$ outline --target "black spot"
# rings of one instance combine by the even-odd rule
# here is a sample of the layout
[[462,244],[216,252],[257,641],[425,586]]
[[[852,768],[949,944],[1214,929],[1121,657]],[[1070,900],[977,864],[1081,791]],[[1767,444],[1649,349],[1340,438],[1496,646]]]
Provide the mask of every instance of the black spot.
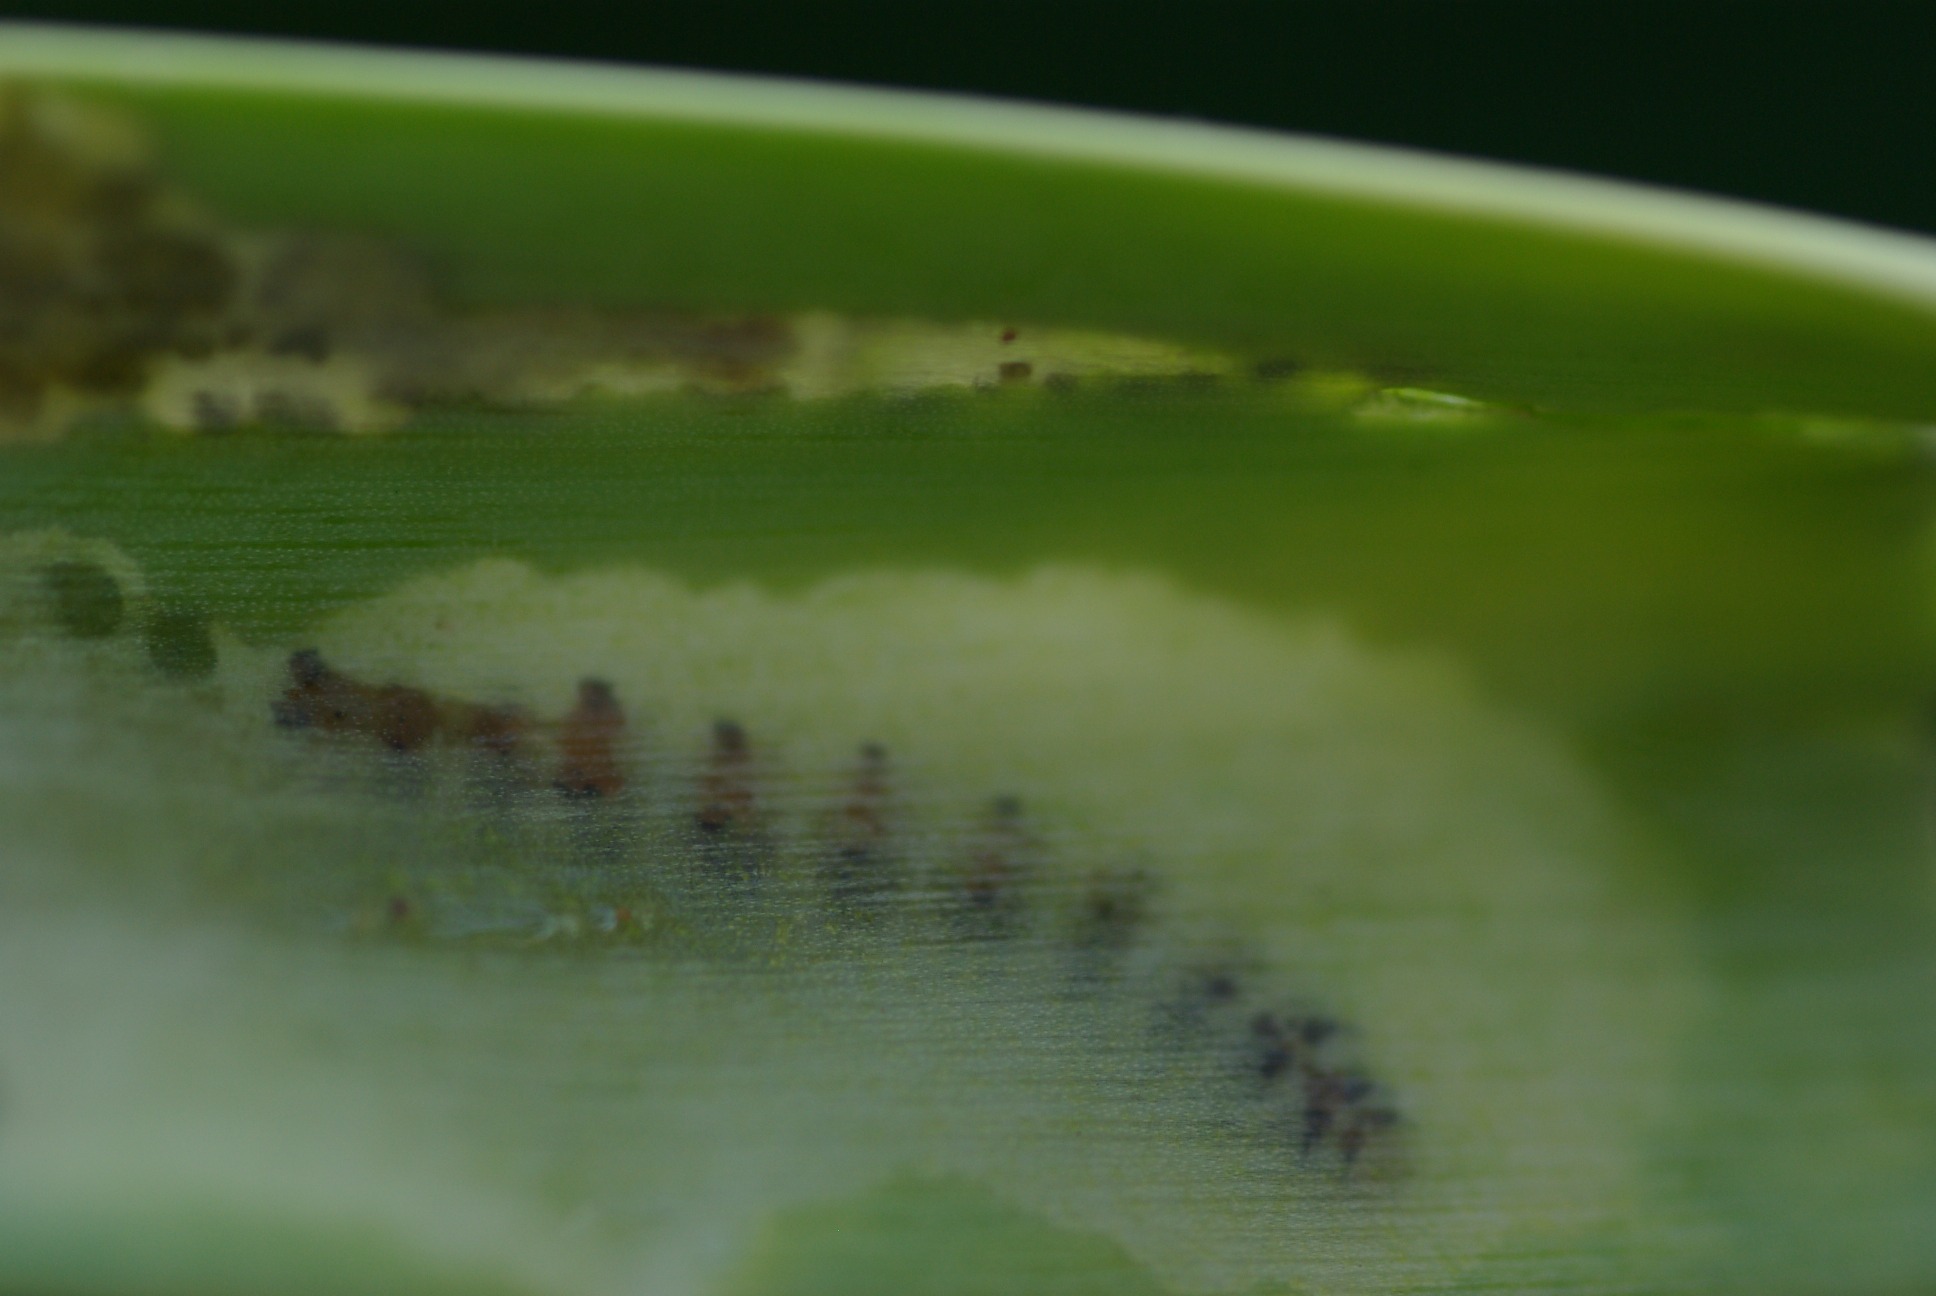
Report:
[[1315,1099],[1307,1102],[1303,1115],[1301,1151],[1308,1155],[1322,1143],[1335,1121],[1336,1109],[1329,1101]]
[[1260,1078],[1266,1082],[1274,1081],[1291,1070],[1296,1061],[1296,1050],[1276,1016],[1270,1013],[1261,1013],[1252,1020],[1252,1032],[1258,1041],[1257,1070]]
[[118,582],[98,564],[82,561],[60,561],[43,569],[42,581],[54,621],[64,634],[81,639],[105,638],[120,628],[126,612],[124,595]]
[[1078,919],[1073,934],[1077,944],[1092,949],[1119,950],[1130,945],[1148,922],[1153,881],[1142,869],[1100,869],[1091,875],[1079,901]]
[[1332,1019],[1323,1017],[1312,1017],[1304,1020],[1299,1026],[1299,1036],[1306,1045],[1313,1048],[1319,1047],[1338,1032],[1340,1028],[1339,1023]]

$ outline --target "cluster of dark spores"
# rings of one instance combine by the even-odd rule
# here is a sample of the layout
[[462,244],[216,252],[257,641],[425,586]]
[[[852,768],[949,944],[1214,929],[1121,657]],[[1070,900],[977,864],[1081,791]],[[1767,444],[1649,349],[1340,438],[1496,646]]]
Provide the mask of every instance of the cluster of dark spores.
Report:
[[[672,829],[677,840],[656,843],[650,901],[641,903],[636,888],[576,931],[608,937],[644,937],[648,908],[680,927],[719,921],[766,936],[809,911],[825,958],[861,957],[890,943],[998,950],[1029,941],[1061,951],[1071,993],[1104,994],[1127,983],[1126,969],[1141,956],[1139,985],[1156,987],[1151,1029],[1170,1049],[1199,1059],[1239,1103],[1253,1103],[1301,1160],[1325,1158],[1348,1174],[1400,1123],[1389,1093],[1349,1059],[1342,1046],[1354,1032],[1333,1016],[1266,998],[1269,980],[1251,959],[1178,959],[1154,953],[1157,879],[1143,867],[1103,867],[1076,878],[1060,878],[1019,796],[992,797],[945,858],[917,876],[897,828],[893,768],[883,744],[863,742],[835,791],[813,815],[807,882],[788,884],[777,862],[783,852],[765,805],[754,740],[741,722],[717,719]],[[313,648],[289,657],[286,685],[270,706],[277,726],[340,737],[403,759],[419,758],[442,746],[513,779],[521,795],[549,803],[594,839],[638,790],[628,764],[628,718],[613,686],[598,678],[581,679],[571,711],[549,722],[518,706],[467,702],[399,683],[372,685],[335,669]],[[396,931],[419,930],[423,916],[412,897],[392,893],[381,906],[382,921]]]

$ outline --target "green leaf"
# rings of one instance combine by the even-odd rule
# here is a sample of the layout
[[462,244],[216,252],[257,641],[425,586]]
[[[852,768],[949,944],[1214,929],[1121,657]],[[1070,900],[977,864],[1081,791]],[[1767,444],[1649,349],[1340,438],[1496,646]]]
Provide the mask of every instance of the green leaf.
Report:
[[0,193],[0,257],[15,273],[0,479],[0,1292],[354,1291],[721,1292],[1901,1291],[1936,1278],[1936,895],[1926,830],[1930,607],[1936,260],[1918,240],[1716,202],[1379,150],[1065,111],[657,72],[15,26],[0,28],[0,76],[19,83]]

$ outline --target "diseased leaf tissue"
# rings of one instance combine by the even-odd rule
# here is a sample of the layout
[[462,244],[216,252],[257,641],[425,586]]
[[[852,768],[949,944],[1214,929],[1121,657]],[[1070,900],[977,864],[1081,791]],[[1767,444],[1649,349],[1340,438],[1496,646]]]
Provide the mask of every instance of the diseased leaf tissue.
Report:
[[[174,1197],[305,1221],[348,1212],[419,1245],[474,1208],[468,1253],[553,1267],[537,1289],[778,1292],[807,1269],[784,1220],[900,1218],[855,1264],[884,1282],[986,1224],[991,1252],[1027,1237],[1036,1276],[1079,1254],[1139,1290],[1390,1289],[1422,1256],[1454,1273],[1621,1222],[1648,1182],[1643,1134],[1661,1115],[1689,997],[1680,915],[1616,899],[1606,880],[1639,848],[1564,745],[1488,704],[1457,671],[1373,649],[1333,625],[1253,612],[1161,573],[1043,555],[1020,573],[877,565],[786,588],[690,585],[641,560],[553,571],[489,550],[311,610],[299,633],[248,633],[180,593],[180,562],[235,566],[192,585],[241,600],[272,598],[248,529],[141,551],[139,531],[180,521],[172,503],[133,506],[113,536],[43,516],[0,537],[0,810],[19,843],[0,896],[0,984],[33,947],[33,980],[100,1011],[66,1016],[0,1003],[0,1066],[16,1073],[35,1136],[0,1145],[0,1204],[22,1182],[58,1225],[63,1203]],[[1355,423],[1480,427],[1505,412],[1446,394],[1117,333],[1003,322],[450,304],[431,253],[341,231],[235,229],[159,173],[131,123],[63,95],[15,86],[0,92],[0,440],[22,456],[114,446],[215,456],[300,443],[346,457],[439,438],[437,418],[571,408],[658,412],[963,389],[978,410],[1035,387],[1043,411],[1145,388],[1187,397],[1225,389]],[[314,561],[354,563],[356,538],[393,501],[357,487],[290,503],[343,523]],[[25,1208],[0,1233],[62,1281],[77,1253]],[[464,452],[455,437],[430,448],[429,496]],[[572,424],[497,420],[504,436],[573,436]],[[355,447],[285,433],[400,433]],[[213,476],[183,509],[227,507]],[[105,1098],[63,1076],[100,1074]]]
[[229,228],[157,173],[131,124],[78,101],[17,86],[0,88],[0,280],[6,287],[0,347],[0,425],[12,435],[57,435],[73,418],[104,407],[134,408],[167,429],[208,432],[262,425],[357,433],[392,429],[420,410],[454,403],[522,407],[592,394],[631,395],[657,391],[777,392],[809,397],[943,385],[1065,385],[1087,377],[1211,377],[1234,370],[1230,357],[1149,340],[1068,330],[847,319],[829,314],[714,317],[662,310],[527,309],[454,312],[442,301],[431,266],[407,249],[335,231],[248,231]]

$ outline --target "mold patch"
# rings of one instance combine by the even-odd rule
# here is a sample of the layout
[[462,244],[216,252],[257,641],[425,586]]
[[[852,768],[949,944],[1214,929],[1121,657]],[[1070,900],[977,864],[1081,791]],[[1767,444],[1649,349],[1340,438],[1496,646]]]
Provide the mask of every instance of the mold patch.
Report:
[[157,165],[136,123],[66,96],[0,83],[0,378],[0,439],[49,438],[96,417],[133,416],[162,428],[209,435],[249,430],[363,434],[390,431],[426,411],[454,407],[534,408],[673,393],[825,399],[863,393],[1063,391],[1088,383],[1185,394],[1234,380],[1282,387],[1296,407],[1327,412],[1363,404],[1372,420],[1463,417],[1479,407],[1450,394],[1383,391],[1361,375],[1311,369],[1278,354],[1260,360],[1185,342],[1033,321],[860,318],[824,311],[713,313],[651,307],[596,309],[564,303],[514,308],[453,307],[429,258],[416,249],[338,231],[234,229],[181,190]]
[[486,561],[346,610],[296,646],[246,647],[212,629],[217,663],[194,691],[170,686],[124,632],[107,653],[48,629],[15,638],[0,715],[7,728],[0,800],[17,845],[10,910],[58,928],[62,894],[168,941],[183,921],[264,933],[250,973],[142,1009],[155,1020],[192,1017],[215,1073],[136,1031],[120,1069],[142,1098],[68,1103],[55,1078],[115,1015],[44,1017],[30,1047],[0,1013],[0,1048],[22,1063],[23,1103],[143,1148],[183,1105],[218,1120],[236,1084],[255,1094],[247,1117],[309,1128],[342,1114],[248,1061],[265,1048],[370,1077],[382,1111],[414,1113],[415,1131],[387,1141],[458,1148],[486,1184],[537,1211],[592,1212],[599,1263],[657,1291],[713,1291],[775,1213],[866,1192],[908,1168],[977,1181],[1053,1225],[1106,1236],[1168,1284],[1199,1292],[1290,1280],[1333,1290],[1386,1288],[1420,1255],[1446,1273],[1525,1248],[1539,1254],[1645,1209],[1647,1137],[1670,1092],[1672,1056],[1693,980],[1673,912],[1618,884],[1635,845],[1561,749],[1491,710],[1442,667],[1371,653],[1332,627],[1260,617],[1147,576],[1052,567],[1012,581],[943,573],[861,573],[783,596],[744,585],[701,591],[638,568],[557,577]]

